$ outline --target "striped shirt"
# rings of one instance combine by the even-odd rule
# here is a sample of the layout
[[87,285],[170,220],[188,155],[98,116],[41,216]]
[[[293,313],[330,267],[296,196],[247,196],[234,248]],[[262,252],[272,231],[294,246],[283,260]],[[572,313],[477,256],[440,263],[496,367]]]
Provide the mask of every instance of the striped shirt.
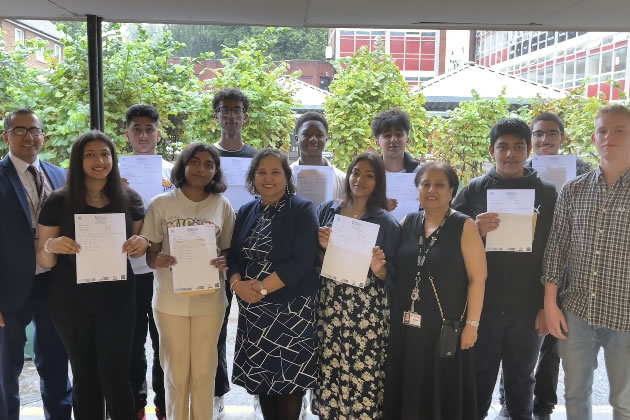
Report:
[[547,282],[560,286],[566,267],[568,272],[567,289],[560,295],[563,309],[571,312],[583,319],[590,325],[621,331],[630,331],[630,169],[626,170],[614,185],[608,186],[604,175],[599,168],[564,184],[556,205],[552,228],[545,252],[542,280],[543,284]]

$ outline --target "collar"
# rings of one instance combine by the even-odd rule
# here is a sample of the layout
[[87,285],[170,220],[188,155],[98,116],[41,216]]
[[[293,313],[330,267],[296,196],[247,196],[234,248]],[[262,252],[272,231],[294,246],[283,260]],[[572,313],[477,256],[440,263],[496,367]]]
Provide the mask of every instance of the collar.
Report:
[[230,152],[234,153],[239,152],[245,147],[245,143],[243,142],[241,147],[239,149],[235,150],[229,150],[224,148],[220,145],[220,141],[219,141],[215,143],[214,146],[221,151],[226,152]]
[[[381,209],[371,210],[367,209],[366,213],[364,215],[361,219],[364,219],[377,217],[383,214],[385,210]],[[337,214],[340,214],[341,210],[341,206],[342,204],[339,200],[334,200],[333,203],[330,208]]]
[[[9,151],[8,155],[16,170],[19,175],[26,173],[28,168],[31,164],[30,164],[13,155]],[[38,156],[32,164],[39,172],[41,172],[41,167],[39,158]]]
[[[618,181],[616,182],[621,182],[622,186],[626,187],[630,185],[630,168],[627,168],[621,175]],[[596,170],[596,178],[597,182],[606,182],[606,178],[600,167],[599,164]]]
[[[325,163],[324,167],[325,166],[332,166],[329,160],[326,158],[322,156],[322,158]],[[298,160],[291,165],[302,165],[301,160],[299,157]]]

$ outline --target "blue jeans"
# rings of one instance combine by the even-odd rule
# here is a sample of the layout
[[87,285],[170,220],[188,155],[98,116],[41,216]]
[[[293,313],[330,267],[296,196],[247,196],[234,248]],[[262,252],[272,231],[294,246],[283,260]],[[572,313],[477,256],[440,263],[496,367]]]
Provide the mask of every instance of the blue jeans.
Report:
[[590,420],[592,416],[592,408],[591,401],[593,378],[593,373],[597,366],[597,356],[601,346],[603,347],[607,373],[610,387],[609,403],[613,408],[613,420],[630,420],[630,332],[623,332],[601,327],[592,326],[571,312],[565,311],[568,329],[568,339],[559,341],[559,349],[565,374],[565,398],[568,420]]

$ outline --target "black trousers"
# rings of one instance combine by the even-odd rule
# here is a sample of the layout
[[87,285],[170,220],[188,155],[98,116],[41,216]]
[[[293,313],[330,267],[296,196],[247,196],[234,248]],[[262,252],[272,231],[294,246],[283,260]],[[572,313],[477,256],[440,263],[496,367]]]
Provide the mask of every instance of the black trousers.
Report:
[[[56,328],[66,349],[71,364],[73,377],[73,407],[75,420],[96,420],[104,418],[104,398],[111,420],[129,420],[135,418],[134,402],[129,381],[129,369],[135,322],[135,301],[126,303],[113,302],[111,311],[105,314],[93,312],[88,305],[77,302],[51,302],[51,315]],[[126,297],[120,297],[123,302]]]
[[502,361],[505,383],[505,392],[507,408],[511,419],[518,420],[531,420],[533,409],[534,371],[542,341],[534,327],[535,321],[535,316],[531,316],[483,311],[477,341],[474,347],[477,371],[477,393],[478,419],[483,420],[486,416],[491,404],[492,395],[497,379],[499,368]]
[[[557,389],[559,373],[560,358],[558,350],[558,341],[553,335],[549,334],[544,339],[541,347],[539,359],[535,374],[534,403],[533,413],[537,415],[551,414],[557,403]],[[502,373],[499,388],[500,396],[500,403],[505,405],[504,377]]]
[[136,284],[136,324],[131,355],[131,362],[129,378],[134,399],[136,411],[147,406],[147,385],[146,376],[148,365],[146,356],[145,345],[148,331],[153,349],[152,372],[152,388],[155,393],[154,404],[164,413],[165,407],[164,374],[160,364],[159,355],[159,336],[153,316],[152,304],[154,276],[152,272],[141,274],[135,274]]
[[40,388],[46,420],[70,420],[72,408],[72,392],[68,376],[68,358],[62,342],[52,322],[47,302],[47,292],[50,281],[48,272],[36,276],[31,294],[26,302],[18,311],[3,313],[6,326],[0,328],[0,420],[18,420],[20,412],[19,377],[23,369],[24,361],[24,349],[26,341],[25,327],[33,320],[34,325],[34,362],[40,377]]
[[230,289],[228,281],[225,286],[227,301],[228,303],[226,308],[223,325],[220,331],[217,350],[218,362],[215,377],[215,396],[221,397],[230,391],[230,385],[227,364],[226,344],[227,336],[227,330],[228,320],[232,301],[233,293]]

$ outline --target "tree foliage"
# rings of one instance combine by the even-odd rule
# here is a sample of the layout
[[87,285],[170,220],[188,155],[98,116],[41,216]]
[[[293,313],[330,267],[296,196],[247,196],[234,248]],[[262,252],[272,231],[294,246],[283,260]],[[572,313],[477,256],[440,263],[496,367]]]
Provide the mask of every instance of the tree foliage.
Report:
[[526,114],[530,120],[542,112],[554,112],[563,120],[565,126],[566,140],[561,146],[560,153],[576,154],[585,158],[592,163],[597,161],[595,148],[591,140],[591,136],[594,132],[594,122],[598,110],[608,102],[602,92],[596,97],[586,97],[584,85],[580,88],[573,90],[565,97],[553,100],[545,100],[539,96],[532,100]]
[[237,87],[247,94],[250,100],[249,119],[243,129],[243,136],[246,142],[256,148],[273,147],[286,150],[290,144],[290,135],[294,122],[291,109],[296,105],[293,98],[294,90],[289,82],[296,74],[288,76],[286,63],[275,64],[267,53],[269,48],[276,42],[279,30],[268,27],[264,32],[257,36],[241,42],[234,48],[225,47],[222,51],[222,68],[203,70],[215,72],[216,77],[207,80],[207,85],[202,94],[201,107],[204,111],[193,115],[190,124],[194,137],[211,139],[216,142],[220,137],[220,127],[214,116],[212,108],[212,98],[217,91],[226,87]]
[[[175,39],[186,44],[180,53],[186,56],[195,57],[208,52],[214,52],[217,57],[223,58],[223,48],[236,48],[240,42],[253,37],[260,37],[268,28],[252,26],[218,26],[196,25],[173,25],[166,25],[173,34]],[[328,31],[324,28],[283,28],[277,35],[277,40],[273,45],[269,45],[267,52],[274,61],[297,59],[324,60],[328,37]]]
[[410,150],[416,154],[426,152],[426,136],[428,132],[426,111],[423,106],[425,99],[421,92],[414,94],[410,91],[392,57],[385,53],[383,46],[379,45],[374,51],[370,52],[364,46],[351,57],[337,61],[335,78],[328,89],[333,95],[326,98],[324,109],[329,125],[329,146],[334,152],[334,161],[339,168],[346,168],[354,156],[359,152],[375,148],[376,144],[371,133],[370,124],[376,113],[389,108],[401,108],[410,114],[413,126],[410,135]]
[[493,125],[500,120],[510,116],[509,104],[505,97],[505,87],[500,96],[494,99],[482,99],[476,91],[472,91],[473,100],[461,102],[457,108],[449,112],[447,117],[433,117],[431,125],[431,134],[429,139],[433,155],[436,159],[447,162],[454,167],[463,183],[467,183],[471,179],[484,173],[484,163],[488,162],[490,158],[488,150],[489,143],[488,136]]

